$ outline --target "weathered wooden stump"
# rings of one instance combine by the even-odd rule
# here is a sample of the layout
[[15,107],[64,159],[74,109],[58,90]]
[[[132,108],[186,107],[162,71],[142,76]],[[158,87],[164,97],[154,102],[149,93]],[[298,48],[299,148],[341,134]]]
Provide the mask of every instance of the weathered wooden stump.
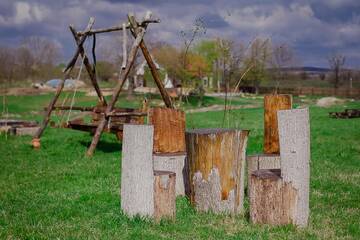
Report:
[[176,175],[174,172],[164,171],[154,171],[154,217],[158,222],[162,218],[174,218],[176,213],[175,190]]
[[184,164],[186,156],[186,154],[180,153],[164,153],[160,154],[154,154],[153,156],[154,168],[155,171],[170,171],[176,173],[176,182],[175,186],[176,192],[176,196],[181,195],[185,195],[184,178],[185,174],[184,173],[185,169],[184,168]]
[[253,155],[249,155],[246,157],[247,163],[247,175],[248,193],[250,190],[250,183],[251,185],[250,177],[253,172],[258,170],[265,169],[280,169],[280,155],[278,154],[257,154]]
[[250,179],[250,218],[253,223],[274,224],[274,225],[287,224],[293,224],[304,228],[308,224],[309,208],[309,192],[310,170],[309,164],[310,158],[310,138],[309,115],[308,109],[294,109],[292,110],[282,110],[277,113],[278,119],[280,146],[280,161],[281,170],[277,170],[265,169],[252,172]]
[[221,213],[223,212],[235,214],[241,212],[243,208],[244,188],[245,162],[245,154],[247,143],[247,138],[249,131],[245,130],[227,129],[196,129],[187,132],[186,137],[187,155],[186,166],[188,169],[188,180],[186,184],[186,193],[197,210],[202,211],[212,211],[216,213]]
[[292,109],[292,95],[276,94],[274,95],[268,95],[264,96],[264,153],[270,154],[273,153],[279,153],[279,139],[278,130],[277,111],[280,110]]
[[252,172],[250,179],[251,182],[250,187],[250,218],[252,223],[259,224],[269,224],[273,225],[292,224],[293,210],[295,208],[297,191],[289,184],[283,182],[280,173],[280,169],[263,169]]
[[154,153],[168,153],[185,152],[185,113],[179,110],[168,108],[151,108],[149,115],[149,123],[154,125]]
[[153,147],[153,125],[140,125],[124,124],[124,133],[122,147],[122,161],[121,184],[121,208],[127,215],[132,216],[136,215],[153,217],[154,213],[154,179],[152,155]]
[[291,185],[297,192],[296,205],[294,211],[293,220],[293,224],[303,227],[308,224],[309,210],[309,196],[310,174],[310,134],[309,111],[307,107],[303,109],[298,109],[278,111],[279,134],[280,142],[281,170],[281,175],[285,184]]

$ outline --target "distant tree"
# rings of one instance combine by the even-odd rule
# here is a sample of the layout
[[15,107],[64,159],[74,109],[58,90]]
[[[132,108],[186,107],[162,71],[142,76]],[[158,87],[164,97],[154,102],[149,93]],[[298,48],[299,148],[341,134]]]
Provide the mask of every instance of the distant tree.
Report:
[[5,83],[10,84],[13,82],[16,70],[16,63],[15,50],[11,48],[5,47],[0,47],[0,80]]
[[345,56],[340,54],[334,53],[328,59],[329,65],[333,72],[333,78],[334,88],[338,88],[340,83],[340,76],[341,72],[346,60]]
[[293,57],[293,52],[291,48],[291,47],[284,43],[282,44],[273,46],[272,55],[272,62],[273,70],[275,74],[274,75],[276,82],[276,87],[278,87],[280,83],[280,81],[284,80],[286,73],[285,69],[283,69],[292,65]]

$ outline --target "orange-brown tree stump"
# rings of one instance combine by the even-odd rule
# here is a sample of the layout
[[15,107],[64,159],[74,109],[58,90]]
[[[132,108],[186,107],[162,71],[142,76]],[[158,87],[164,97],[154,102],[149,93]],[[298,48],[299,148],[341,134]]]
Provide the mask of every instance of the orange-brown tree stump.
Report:
[[154,217],[157,222],[163,218],[174,218],[176,212],[175,193],[175,189],[176,175],[174,172],[164,171],[154,171]]
[[245,155],[247,143],[247,139],[249,131],[245,130],[227,129],[196,129],[186,132],[186,145],[187,155],[186,168],[188,172],[188,180],[186,184],[186,192],[192,203],[198,211],[211,211],[215,213],[228,213],[235,214],[241,212],[243,208],[245,169]]
[[296,206],[297,192],[291,185],[282,181],[280,169],[263,169],[252,172],[250,179],[251,182],[250,187],[250,218],[252,223],[259,224],[283,225],[293,223],[294,215],[294,210]]
[[179,110],[168,108],[152,108],[149,113],[149,123],[154,126],[154,142],[153,147],[154,153],[170,153],[185,152],[185,113]]
[[283,94],[276,94],[272,95],[268,95],[264,96],[264,153],[270,154],[275,152],[276,154],[280,153],[279,140],[278,128],[277,115],[277,110],[286,110],[292,108],[292,96]]

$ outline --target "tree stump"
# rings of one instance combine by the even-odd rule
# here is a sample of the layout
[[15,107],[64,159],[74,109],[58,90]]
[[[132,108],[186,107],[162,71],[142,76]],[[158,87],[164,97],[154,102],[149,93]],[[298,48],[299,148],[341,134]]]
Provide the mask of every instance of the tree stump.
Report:
[[247,175],[248,193],[250,190],[250,183],[251,185],[250,177],[253,172],[262,169],[280,169],[280,155],[278,154],[257,154],[255,155],[250,155],[246,157],[247,163]]
[[138,215],[143,216],[154,216],[154,179],[152,155],[153,147],[153,126],[149,125],[142,125],[124,124],[124,134],[122,148],[122,161],[121,184],[121,207],[124,212],[125,213],[130,216]]
[[296,205],[296,200],[297,192],[290,184],[283,182],[280,173],[280,169],[263,169],[252,172],[250,179],[250,219],[252,223],[259,224],[267,224],[276,225],[291,224],[293,220],[293,212]]
[[276,95],[268,95],[264,96],[264,153],[270,154],[273,153],[278,154],[280,150],[279,147],[278,122],[277,119],[277,111],[280,110],[292,109],[292,95],[274,94]]
[[176,210],[175,194],[175,190],[176,174],[172,172],[166,171],[154,171],[154,217],[157,222],[163,218],[174,218]]
[[278,111],[279,134],[280,140],[281,171],[281,175],[285,184],[290,184],[293,188],[297,190],[297,194],[296,207],[294,211],[293,222],[296,225],[303,227],[307,226],[309,214],[309,196],[310,174],[310,134],[309,111],[307,107],[303,109],[298,109]]
[[196,129],[186,132],[186,138],[187,154],[186,167],[189,174],[186,183],[186,193],[198,211],[212,211],[216,213],[228,213],[235,214],[241,212],[243,208],[245,164],[245,154],[247,143],[247,138],[249,131],[245,130],[225,129]]
[[184,164],[186,156],[186,154],[178,153],[164,153],[160,154],[154,154],[153,156],[154,168],[155,171],[170,171],[176,173],[176,182],[175,186],[176,192],[176,196],[183,195],[185,195],[184,178],[185,174],[184,173],[185,169],[184,168]]
[[168,153],[185,152],[185,113],[179,110],[168,108],[151,108],[149,115],[149,123],[154,125],[154,153]]

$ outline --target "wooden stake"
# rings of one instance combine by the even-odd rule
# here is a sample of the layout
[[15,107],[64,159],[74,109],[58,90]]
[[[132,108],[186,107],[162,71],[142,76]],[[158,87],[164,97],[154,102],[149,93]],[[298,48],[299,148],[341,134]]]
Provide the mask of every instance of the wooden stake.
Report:
[[264,153],[267,154],[272,154],[272,153],[276,154],[280,153],[279,144],[278,128],[277,115],[276,115],[278,110],[284,110],[292,108],[292,95],[280,95],[276,94],[274,95],[268,95],[264,96]]

